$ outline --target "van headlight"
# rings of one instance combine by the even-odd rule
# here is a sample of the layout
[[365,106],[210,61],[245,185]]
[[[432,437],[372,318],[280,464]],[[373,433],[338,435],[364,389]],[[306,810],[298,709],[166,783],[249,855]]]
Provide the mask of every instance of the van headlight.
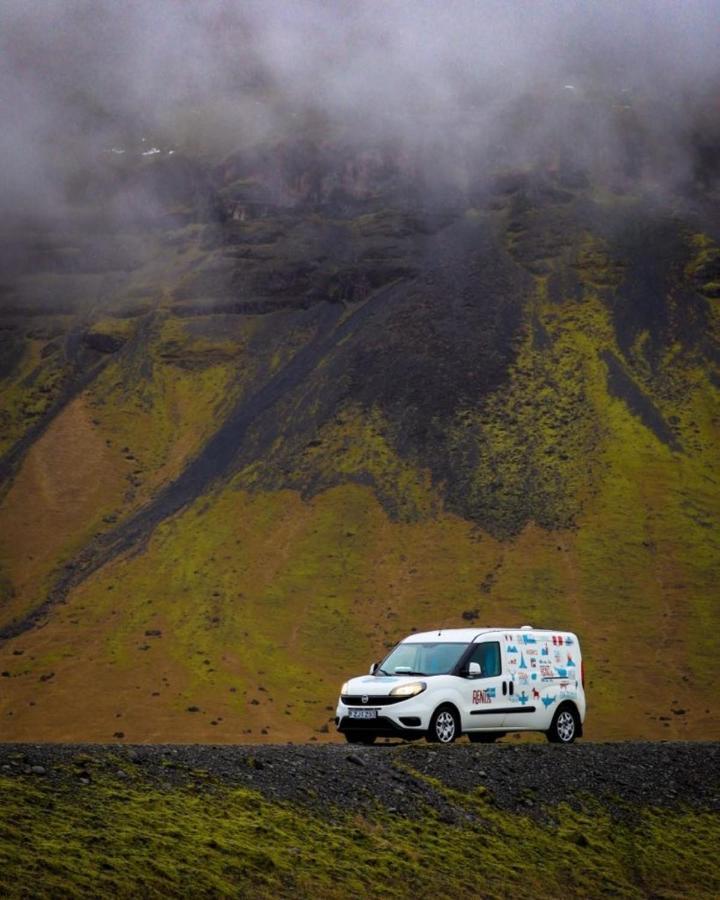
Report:
[[340,691],[341,696],[346,695],[348,690],[348,686],[349,682],[345,681],[342,685]]
[[398,686],[390,691],[390,696],[399,697],[411,697],[423,692],[426,688],[426,683],[422,682],[416,682]]

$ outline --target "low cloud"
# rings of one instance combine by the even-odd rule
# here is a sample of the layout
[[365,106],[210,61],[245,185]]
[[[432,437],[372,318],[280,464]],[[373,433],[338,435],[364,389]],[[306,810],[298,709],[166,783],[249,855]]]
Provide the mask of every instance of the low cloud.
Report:
[[562,164],[632,178],[649,178],[673,189],[703,177],[703,167],[713,166],[720,133],[720,44],[716,1],[638,2],[449,0],[301,2],[209,0],[134,0],[123,4],[98,0],[5,0],[0,18],[0,100],[3,123],[0,140],[4,180],[3,213],[62,212],[83,196],[83,176],[100,161],[111,166],[153,156],[187,152],[214,160],[239,147],[300,136],[358,144],[390,144],[433,179],[462,186],[487,170],[562,160]]

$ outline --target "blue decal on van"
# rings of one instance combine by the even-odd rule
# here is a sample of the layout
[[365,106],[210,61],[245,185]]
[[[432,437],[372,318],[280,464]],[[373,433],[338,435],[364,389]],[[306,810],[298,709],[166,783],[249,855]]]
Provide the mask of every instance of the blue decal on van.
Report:
[[556,701],[556,697],[545,696],[543,697],[542,698],[542,702],[546,708],[552,705]]

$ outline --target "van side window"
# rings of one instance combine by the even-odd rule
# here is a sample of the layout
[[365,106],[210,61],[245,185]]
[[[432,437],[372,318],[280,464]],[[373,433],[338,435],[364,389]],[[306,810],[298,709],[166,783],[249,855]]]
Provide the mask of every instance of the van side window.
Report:
[[501,673],[501,659],[499,642],[485,642],[477,645],[473,651],[471,656],[468,662],[475,662],[479,664],[481,668],[481,677],[488,677],[499,676]]

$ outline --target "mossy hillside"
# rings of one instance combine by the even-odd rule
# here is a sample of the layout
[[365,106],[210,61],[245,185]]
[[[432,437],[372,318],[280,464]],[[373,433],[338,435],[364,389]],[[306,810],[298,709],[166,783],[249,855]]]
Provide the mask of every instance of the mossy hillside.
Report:
[[[506,439],[532,465],[547,502],[559,497],[575,518],[565,530],[526,527],[516,539],[502,541],[439,510],[432,487],[388,446],[383,417],[351,409],[321,431],[320,444],[305,449],[317,470],[358,481],[392,472],[409,485],[406,523],[390,521],[367,489],[340,486],[303,503],[296,494],[241,490],[254,484],[243,471],[235,488],[205,498],[158,531],[145,554],[117,564],[83,586],[40,635],[7,644],[4,663],[12,674],[5,707],[9,734],[24,737],[42,720],[49,734],[88,737],[73,730],[82,710],[95,709],[93,738],[106,739],[118,729],[136,739],[177,734],[232,739],[269,728],[271,737],[315,736],[331,715],[338,683],[411,629],[464,623],[463,613],[477,609],[480,622],[563,622],[583,636],[592,700],[589,733],[603,736],[709,734],[717,725],[704,676],[711,651],[717,560],[713,542],[713,394],[701,364],[677,348],[671,361],[687,391],[652,393],[630,362],[623,363],[669,422],[676,413],[685,453],[677,454],[648,429],[622,398],[609,394],[602,350],[617,351],[606,309],[591,292],[580,302],[558,304],[543,295],[541,282],[534,313],[509,384],[521,383],[518,398],[548,392],[517,429],[507,427],[492,438],[502,452]],[[523,437],[535,433],[535,451],[589,434],[594,452],[575,455],[559,470],[570,490],[552,493],[553,454],[528,454]],[[36,680],[52,666],[56,677],[39,689]],[[20,667],[11,652],[22,645],[28,649]],[[495,465],[509,465],[513,454],[497,452]],[[579,372],[584,399],[569,388]],[[583,417],[583,405],[593,409],[594,430]],[[695,438],[685,424],[696,419],[702,436]],[[162,629],[162,640],[146,639],[144,631]],[[143,703],[155,704],[149,721]],[[321,700],[308,684],[321,684]],[[55,666],[60,644],[66,656]]]
[[[6,592],[2,616],[5,623],[36,606],[73,555],[94,538],[109,530],[181,472],[189,459],[197,454],[231,407],[255,383],[267,377],[281,358],[291,356],[307,337],[311,323],[299,322],[289,333],[258,317],[218,322],[215,317],[178,318],[160,313],[130,319],[102,314],[92,326],[92,334],[118,339],[122,348],[106,356],[103,369],[81,397],[63,407],[29,451],[0,513],[0,520],[8,523],[3,544],[10,542]],[[83,507],[82,498],[92,486],[95,494],[92,511]],[[27,527],[17,528],[17,515],[27,520]],[[30,585],[23,571],[32,568]],[[36,497],[30,508],[24,496]],[[106,470],[96,471],[101,457]],[[82,496],[72,493],[73,484]]]
[[[112,678],[115,696],[102,698],[101,689],[93,700],[140,722],[144,714],[144,698],[154,689],[162,692],[161,706],[171,705],[173,713],[193,729],[206,728],[217,715],[232,716],[216,736],[267,726],[308,734],[326,722],[343,664],[350,653],[361,653],[369,659],[378,650],[363,632],[380,617],[369,608],[366,623],[360,625],[351,606],[353,599],[368,605],[378,602],[361,594],[366,588],[366,535],[377,529],[380,510],[368,504],[364,492],[343,496],[342,501],[306,507],[293,495],[243,497],[230,489],[209,506],[206,499],[179,519],[160,527],[151,545],[150,557],[123,574],[109,570],[89,594],[82,588],[64,626],[81,616],[85,633],[92,633],[101,652],[88,660],[98,684]],[[147,640],[144,633],[161,627],[163,639]],[[199,704],[203,713],[188,718],[185,707]],[[132,694],[137,682],[146,688],[140,698]],[[318,682],[328,686],[319,692],[309,688]],[[85,654],[70,635],[76,653]],[[340,546],[335,544],[337,534],[343,534]],[[312,648],[325,647],[322,655]]]
[[608,290],[616,290],[622,282],[623,274],[623,266],[621,261],[612,258],[607,241],[591,231],[584,231],[579,235],[571,263],[571,267],[575,272],[582,285],[596,294],[601,294]]
[[2,592],[0,622],[4,625],[37,606],[52,588],[58,575],[58,568],[72,558],[99,532],[107,528],[107,520],[123,504],[124,477],[131,473],[131,464],[115,449],[106,445],[93,418],[93,411],[81,395],[69,402],[30,448],[14,480],[9,484],[0,506],[0,562],[9,576]]
[[385,508],[393,518],[403,521],[425,519],[443,509],[442,495],[432,483],[431,473],[416,466],[413,461],[402,457],[392,443],[393,426],[379,408],[363,409],[359,404],[347,403],[336,410],[333,418],[321,422],[316,429],[296,432],[289,428],[275,440],[266,458],[244,469],[240,475],[241,483],[249,488],[268,487],[268,483],[278,480],[311,496],[338,484],[350,482],[371,485]]
[[[511,376],[510,391],[517,390],[518,405],[531,396],[528,415],[492,433],[505,414],[498,399],[497,415],[480,422],[496,454],[476,476],[482,486],[486,472],[503,465],[501,485],[512,485],[509,466],[518,474],[517,501],[535,488],[539,515],[558,516],[550,501],[560,499],[571,528],[556,533],[527,528],[519,541],[505,545],[444,519],[427,519],[437,507],[431,487],[388,447],[382,415],[350,409],[325,426],[305,450],[302,466],[329,479],[370,480],[385,486],[397,509],[419,520],[414,528],[395,529],[374,513],[367,518],[368,493],[334,490],[306,505],[286,494],[256,494],[250,507],[231,491],[213,516],[214,501],[197,503],[201,516],[185,514],[167,531],[168,537],[122,575],[123,596],[81,591],[82,621],[98,609],[112,666],[123,665],[127,687],[116,708],[132,707],[132,680],[161,690],[162,729],[180,717],[193,734],[208,728],[187,720],[186,706],[202,704],[204,720],[215,721],[228,707],[234,722],[215,733],[231,735],[270,726],[272,734],[311,733],[327,720],[314,707],[332,706],[337,684],[350,671],[363,670],[383,642],[414,628],[462,622],[461,613],[477,608],[484,621],[531,619],[567,622],[584,636],[599,734],[662,734],[688,725],[684,718],[661,722],[674,700],[681,709],[690,700],[702,726],[704,699],[695,682],[707,663],[706,651],[697,656],[713,616],[711,600],[716,567],[706,525],[685,527],[697,490],[710,501],[707,461],[678,457],[648,431],[621,399],[609,396],[600,350],[616,347],[607,310],[590,290],[582,302],[559,304],[549,300],[540,279],[533,317]],[[687,395],[712,435],[712,409],[702,368],[695,366],[696,387]],[[326,684],[320,705],[316,696],[293,696],[299,675],[306,679],[311,672]],[[619,627],[624,607],[640,591],[644,615]],[[167,654],[172,695],[157,683],[157,656]],[[321,672],[297,663],[317,656],[317,646],[334,648]],[[167,610],[174,610],[160,642],[143,640],[143,630],[164,622]],[[247,516],[247,529],[233,540],[218,524]],[[347,608],[375,626],[364,633],[347,629]],[[100,655],[89,662],[100,686],[109,677]],[[328,523],[310,542],[304,533],[317,514]],[[283,711],[267,702],[253,681],[285,700]],[[542,450],[578,444],[569,462]],[[647,539],[645,519],[650,510],[663,543]],[[244,553],[263,562],[242,571],[231,563]],[[636,491],[636,526],[629,528],[627,498]],[[668,419],[678,407],[665,397],[655,397]],[[660,604],[668,621],[660,630],[652,617]],[[361,555],[350,562],[347,552],[361,535]],[[285,644],[288,633],[307,637],[291,648]],[[241,606],[231,602],[235,582],[244,599]],[[168,589],[156,590],[158,564]],[[34,718],[26,709],[17,724],[21,729]],[[581,464],[587,460],[597,474],[595,484]],[[287,516],[279,520],[273,511],[288,502]],[[618,720],[616,700],[623,696],[626,710]],[[656,653],[673,636],[660,665]],[[658,562],[668,573],[663,580],[654,575]],[[237,484],[254,484],[247,470]],[[218,703],[217,683],[229,692]],[[177,324],[173,324],[168,343],[177,341]],[[115,575],[101,585],[116,588]],[[86,656],[73,637],[74,653]],[[112,618],[101,618],[112,602]],[[109,722],[97,736],[108,737]]]
[[207,440],[214,434],[232,407],[247,397],[289,359],[312,336],[314,324],[311,316],[279,313],[279,319],[272,315],[247,317],[199,315],[186,318],[165,314],[149,318],[144,335],[130,359],[116,359],[93,387],[92,399],[112,443],[125,446],[138,463],[138,481],[150,483],[139,494],[146,498],[149,491],[175,478],[190,459],[198,454]]
[[702,294],[709,298],[716,299],[720,298],[720,248],[708,235],[701,233],[695,233],[692,238],[693,255],[686,267],[686,273],[695,283]]
[[[573,527],[585,498],[592,493],[596,461],[604,437],[603,416],[608,399],[620,398],[645,426],[680,447],[679,433],[692,435],[698,424],[685,415],[685,398],[690,394],[712,415],[712,396],[707,361],[698,355],[697,347],[678,339],[658,355],[657,340],[640,330],[630,347],[619,341],[613,295],[623,281],[625,265],[603,238],[586,230],[573,230],[565,215],[564,228],[555,236],[553,253],[535,282],[534,296],[527,301],[522,326],[513,338],[507,370],[489,392],[483,365],[476,369],[470,391],[461,379],[477,364],[477,352],[445,370],[444,359],[454,351],[443,345],[446,312],[419,288],[411,317],[401,308],[387,319],[370,320],[367,331],[325,359],[298,397],[289,398],[277,414],[286,427],[251,469],[255,484],[266,488],[293,487],[309,495],[347,477],[374,483],[391,515],[411,516],[418,499],[391,489],[395,478],[378,477],[377,452],[363,449],[375,439],[357,429],[358,414],[370,423],[379,421],[383,441],[403,462],[411,482],[410,468],[431,474],[434,492],[445,496],[445,505],[501,537],[517,534],[530,519],[548,528]],[[359,451],[351,462],[344,443],[337,444],[341,416],[349,420]],[[483,300],[493,308],[495,283],[471,280],[469,291],[491,291]],[[386,362],[379,366],[375,347],[384,346],[384,359],[409,359],[398,366]],[[527,229],[530,234],[546,220],[531,209]],[[532,241],[519,257],[525,266],[539,252]],[[376,376],[378,369],[385,374],[381,385]],[[483,331],[474,323],[466,332]],[[365,368],[354,372],[359,358]],[[363,396],[373,389],[373,402]],[[668,308],[681,302],[670,298]]]
[[481,520],[497,535],[508,536],[518,532],[529,518],[545,528],[567,528],[575,524],[583,499],[592,488],[595,451],[602,437],[589,396],[591,382],[602,376],[596,356],[598,344],[609,334],[600,304],[558,308],[543,301],[546,283],[541,278],[533,316],[527,326],[507,384],[476,407],[460,411],[448,434],[448,467],[460,474],[451,498],[452,505]]
[[144,335],[131,355],[113,360],[92,387],[90,397],[101,430],[108,444],[119,447],[134,466],[128,489],[133,495],[148,481],[147,488],[138,492],[147,497],[148,490],[177,475],[188,458],[214,430],[232,398],[230,387],[235,371],[234,361],[224,340],[217,346],[208,340],[194,342],[191,335],[186,335],[187,366],[176,365],[172,354],[176,350],[177,332],[169,330],[178,323],[162,319],[146,322]]
[[[582,303],[563,304],[554,312],[545,305],[538,314],[555,348],[569,346],[575,353],[578,372],[585,373],[584,385],[596,441],[594,454],[570,457],[576,464],[585,462],[581,513],[577,520],[577,557],[566,556],[568,568],[578,580],[573,589],[581,611],[592,603],[599,625],[604,611],[607,622],[600,627],[605,639],[619,648],[617,662],[632,666],[633,642],[627,640],[628,632],[623,610],[632,606],[634,614],[643,609],[647,624],[644,640],[661,648],[666,659],[672,658],[672,644],[683,641],[687,649],[686,661],[673,672],[678,685],[697,683],[710,663],[711,643],[708,636],[717,566],[718,536],[716,524],[720,510],[713,486],[717,443],[717,391],[695,349],[676,342],[659,358],[648,359],[642,340],[624,362],[638,389],[628,397],[608,396],[608,372],[599,357],[610,348],[621,357],[600,287],[617,279],[601,242],[592,253],[589,267],[587,244],[578,267],[585,289]],[[638,695],[650,696],[655,692],[657,672],[652,668],[637,671],[637,689],[623,700],[637,706],[638,715],[650,715],[638,701]],[[597,706],[611,709],[622,697],[616,682],[608,678],[593,679]],[[658,435],[638,415],[648,406],[652,415],[650,422],[670,423]],[[681,436],[682,452],[668,445],[667,431]],[[603,662],[600,673],[611,673]]]
[[[146,310],[138,301],[138,287],[148,279],[153,282],[143,294],[143,299],[158,303],[158,276],[171,270],[177,259],[159,246],[156,238],[137,234],[105,233],[101,230],[77,238],[85,246],[82,252],[72,245],[74,236],[44,236],[50,245],[43,251],[44,240],[28,238],[30,245],[39,244],[26,261],[27,271],[19,274],[0,310],[4,332],[12,337],[11,351],[4,355],[0,385],[0,452],[7,450],[47,413],[73,389],[77,382],[99,362],[102,354],[94,353],[85,341],[85,337],[100,336],[116,339],[118,345],[131,340],[137,329],[137,316]],[[124,268],[111,260],[124,242],[143,248],[139,258]],[[68,252],[74,263],[67,268],[54,257]]]
[[[656,688],[657,669],[666,669],[674,647],[683,642],[688,654],[682,665],[672,667],[679,689],[683,682],[694,686],[701,682],[714,653],[712,634],[716,602],[718,536],[712,522],[717,517],[717,498],[708,482],[708,460],[676,456],[637,422],[620,401],[610,403],[606,418],[614,439],[607,442],[601,461],[607,468],[594,503],[586,509],[577,539],[582,585],[579,595],[605,617],[603,628],[609,643],[624,649],[622,655],[629,664],[636,649],[627,639],[628,627],[624,609],[645,620],[644,641],[657,648],[658,664],[637,672],[636,691],[651,694]],[[608,678],[599,682],[602,697],[612,682]],[[619,698],[607,696],[608,707]]]
[[714,897],[720,888],[712,852],[720,836],[718,817],[709,813],[634,809],[617,817],[601,802],[552,807],[545,819],[499,811],[480,793],[466,798],[437,784],[437,789],[464,814],[457,825],[444,820],[431,810],[420,808],[412,820],[392,815],[380,808],[370,814],[323,813],[271,801],[252,791],[212,785],[198,771],[194,787],[168,789],[131,777],[94,776],[89,785],[52,787],[37,780],[0,778],[0,887],[6,897],[128,896],[340,896],[403,897],[471,893],[491,897],[601,896],[609,892],[621,897],[676,896]]
[[[462,219],[452,223],[453,235],[433,234],[423,236],[425,251],[437,266],[437,273],[406,282],[398,281],[346,315],[336,345],[328,348],[304,382],[252,426],[255,451],[250,440],[243,455],[258,460],[247,469],[254,486],[269,489],[290,487],[310,496],[341,480],[359,480],[374,484],[391,515],[405,519],[429,508],[422,482],[433,481],[431,493],[438,497],[450,493],[462,476],[449,464],[445,448],[448,423],[459,406],[478,403],[502,381],[513,354],[512,339],[522,315],[522,301],[528,281],[498,245],[496,237],[486,223]],[[478,245],[471,262],[458,258],[457,245]],[[473,509],[475,519],[485,525],[483,510]],[[459,294],[457,303],[446,302],[454,290]]]
[[[0,452],[9,448],[31,427],[41,422],[43,416],[101,361],[101,357],[85,339],[95,336],[117,339],[118,345],[131,340],[137,328],[137,316],[147,311],[149,298],[155,306],[163,295],[157,279],[168,276],[179,261],[155,236],[136,233],[107,233],[106,226],[93,230],[94,225],[68,222],[66,227],[79,229],[78,234],[24,236],[28,244],[19,256],[27,267],[11,280],[8,294],[0,309],[4,333],[11,335],[12,343],[3,361],[0,385]],[[130,258],[125,259],[126,245],[130,247]]]
[[[597,379],[592,394],[596,418],[607,437],[596,460],[605,473],[597,483],[597,497],[581,521],[578,540],[585,597],[607,613],[608,639],[627,649],[629,662],[632,651],[624,637],[626,622],[621,611],[632,604],[633,610],[647,610],[646,640],[660,647],[662,654],[672,656],[671,646],[683,640],[688,652],[686,663],[674,672],[678,683],[695,683],[710,664],[712,651],[710,633],[720,536],[716,527],[720,508],[714,487],[719,423],[717,417],[718,392],[699,349],[680,335],[659,354],[653,350],[647,332],[641,332],[634,346],[624,356],[624,365],[637,387],[627,396],[608,395]],[[599,700],[612,705],[619,698],[608,679],[601,680]],[[653,693],[655,673],[638,671],[638,692]],[[632,569],[637,573],[628,580],[627,575]]]
[[97,317],[93,319],[91,333],[104,335],[115,338],[121,344],[131,339],[135,334],[139,324],[138,317],[126,315],[121,316],[113,315],[111,311],[102,309],[97,312]]
[[[717,313],[711,297],[683,299],[677,264],[690,284],[709,244],[670,227],[667,238],[672,265],[660,265],[661,330],[642,314],[620,328],[638,295],[623,293],[633,262],[601,227],[564,194],[542,191],[509,208],[514,233],[502,244],[506,213],[471,215],[444,233],[390,208],[350,219],[271,211],[229,227],[196,225],[163,234],[152,256],[112,293],[112,308],[94,312],[85,327],[126,340],[88,392],[95,438],[108,446],[108,470],[122,480],[66,532],[72,541],[122,523],[131,510],[153,500],[206,445],[233,406],[250,397],[316,335],[317,322],[346,322],[365,307],[341,292],[348,309],[316,302],[349,258],[422,260],[429,274],[367,303],[367,315],[238,437],[235,467],[223,471],[219,484],[198,484],[195,503],[134,548],[138,555],[112,563],[53,611],[44,629],[3,647],[6,723],[20,737],[43,725],[48,735],[69,736],[94,708],[93,737],[187,734],[228,739],[271,725],[271,736],[311,736],[328,721],[339,682],[413,627],[464,624],[476,608],[479,622],[530,621],[574,627],[583,637],[596,700],[590,726],[600,735],[701,733],[717,728],[705,678],[717,615],[711,594],[717,579],[717,391],[711,355]],[[311,256],[312,272],[285,267],[277,304],[311,305],[258,316],[213,314],[212,278],[226,289],[245,260],[227,251],[265,254],[246,274]],[[22,601],[24,611],[46,599],[49,574],[70,562],[57,547],[38,568],[38,589]],[[289,697],[300,673],[318,678],[324,699]],[[603,199],[609,222],[637,213],[637,204]],[[343,253],[324,261],[315,254],[336,240]],[[184,297],[182,291],[195,265],[205,274]],[[234,293],[232,303],[257,300],[255,287]],[[51,661],[55,677],[38,687],[45,661]],[[93,473],[80,457],[77,472],[90,481]],[[694,327],[681,328],[685,302]],[[632,700],[618,719],[616,698]],[[124,321],[119,307],[127,302],[135,313]],[[264,684],[267,671],[280,673],[275,684]],[[139,699],[154,704],[151,722]],[[646,231],[635,242],[647,254]],[[547,217],[558,220],[544,238]],[[672,704],[689,714],[668,715]]]
[[[83,521],[80,534],[68,520],[61,527],[68,537],[56,554],[35,564],[35,596],[22,597],[11,607],[4,610],[5,619],[16,617],[41,602],[35,598],[50,589],[56,573],[71,555],[98,533],[108,530],[180,473],[187,461],[199,452],[230,408],[285,364],[311,338],[316,324],[312,313],[244,318],[203,316],[180,319],[160,312],[131,320],[104,315],[94,324],[92,333],[123,340],[122,351],[114,353],[87,392],[91,412],[93,433],[86,438],[105,443],[113,477],[106,479],[108,490],[88,521]],[[62,440],[76,442],[77,435],[62,426],[50,441],[55,449],[48,457],[49,466],[42,476],[48,485],[65,481],[63,466],[67,453]],[[109,488],[119,473],[126,486],[120,493]],[[74,458],[73,466],[81,476],[86,460]],[[69,420],[70,412],[62,409],[56,421]],[[33,469],[29,461],[19,476],[22,482],[28,468]],[[8,596],[15,590],[9,580]],[[27,545],[37,538],[28,536]],[[52,459],[59,461],[53,470]]]
[[[607,407],[619,400],[661,438],[679,446],[678,434],[688,435],[687,456],[704,458],[705,476],[711,475],[716,390],[708,376],[708,364],[693,347],[675,341],[659,357],[649,349],[647,332],[641,332],[628,355],[620,348],[608,292],[617,289],[623,278],[623,266],[611,257],[606,242],[589,232],[583,232],[561,252],[569,257],[568,266],[577,273],[574,285],[557,281],[557,257],[550,259],[551,273],[536,276],[536,294],[528,308],[525,325],[507,383],[484,400],[459,411],[449,433],[447,468],[460,476],[450,487],[451,505],[503,536],[517,531],[528,517],[549,528],[574,526],[585,502],[594,492],[603,445],[613,438],[607,423]],[[606,357],[615,365],[610,373]],[[698,444],[701,427],[705,440]]]
[[[645,545],[640,521],[637,540],[628,541],[623,503],[611,493],[603,494],[594,514],[586,511],[580,529],[550,532],[533,525],[512,541],[499,541],[450,514],[405,523],[389,520],[369,487],[345,484],[304,502],[295,492],[251,492],[231,486],[197,501],[191,508],[158,527],[144,552],[111,564],[86,581],[51,616],[45,628],[6,642],[0,664],[9,673],[1,709],[7,739],[29,738],[41,726],[46,737],[107,740],[119,731],[127,740],[276,740],[330,737],[338,686],[347,676],[361,672],[389,646],[410,631],[462,625],[530,621],[538,625],[561,623],[581,634],[588,680],[589,711],[586,732],[589,737],[710,737],[719,727],[706,674],[711,661],[697,638],[712,619],[713,562],[695,560],[692,547],[674,541],[673,524],[653,509],[658,545]],[[654,573],[671,572],[682,563],[682,581],[664,581]],[[643,594],[628,616],[628,592]]]
[[[9,580],[2,611],[3,624],[34,608],[50,590],[63,566],[83,547],[122,518],[169,478],[176,477],[188,458],[217,427],[217,420],[233,395],[227,390],[235,369],[234,359],[216,360],[213,347],[209,362],[205,346],[198,351],[203,363],[194,369],[178,368],[162,361],[163,342],[153,340],[153,324],[103,317],[94,328],[94,333],[116,336],[128,341],[124,350],[111,357],[101,373],[85,394],[65,405],[28,452],[2,503],[0,521],[5,523],[0,548]],[[28,506],[27,496],[35,498]]]
[[[118,730],[168,735],[172,720],[209,739],[226,739],[271,725],[271,735],[311,736],[330,719],[339,682],[357,667],[364,668],[410,625],[431,627],[439,615],[448,623],[459,617],[469,593],[488,568],[473,559],[472,547],[458,547],[458,538],[468,527],[461,522],[449,522],[430,533],[419,525],[393,529],[367,488],[338,488],[306,505],[294,494],[248,495],[229,489],[160,527],[143,555],[112,565],[80,588],[55,622],[58,632],[23,636],[23,659],[12,659],[11,641],[7,646],[13,689],[36,706],[13,702],[5,710],[10,729],[32,727],[42,707],[45,726],[71,735],[78,704],[98,710],[93,719],[98,740]],[[75,662],[66,661],[41,693],[36,689],[46,655],[60,639]],[[53,715],[51,696],[63,697],[63,712]],[[145,631],[162,630],[160,639],[147,638]],[[220,714],[225,720],[222,727],[210,727]],[[189,706],[200,706],[201,713],[187,715]]]
[[13,337],[17,350],[8,351],[8,367],[0,381],[0,454],[10,449],[50,408],[61,392],[68,373],[62,349],[62,336],[66,325],[61,317],[47,322],[44,328],[39,331],[28,327],[29,333],[21,333],[20,323],[16,323]]

